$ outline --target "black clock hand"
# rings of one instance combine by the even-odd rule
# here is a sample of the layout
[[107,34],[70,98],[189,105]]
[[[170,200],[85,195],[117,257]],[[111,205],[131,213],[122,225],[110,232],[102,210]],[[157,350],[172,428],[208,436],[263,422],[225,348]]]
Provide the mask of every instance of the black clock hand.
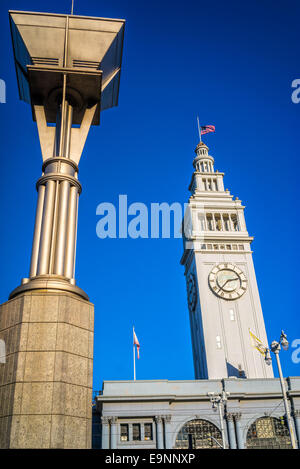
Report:
[[225,282],[220,288],[223,289],[225,285],[229,282],[234,280],[238,280],[239,277],[238,276],[235,278],[227,279]]

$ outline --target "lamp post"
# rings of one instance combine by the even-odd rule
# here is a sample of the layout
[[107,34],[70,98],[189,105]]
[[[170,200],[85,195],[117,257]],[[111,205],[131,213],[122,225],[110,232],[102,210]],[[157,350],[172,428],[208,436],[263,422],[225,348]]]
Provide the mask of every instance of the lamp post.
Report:
[[221,391],[223,392],[219,394],[212,392],[208,392],[207,394],[209,397],[212,404],[212,408],[214,409],[218,408],[219,414],[220,423],[222,438],[223,445],[222,449],[226,449],[226,444],[225,433],[223,417],[224,411],[224,405],[227,400],[227,399],[230,394],[229,392]]
[[[119,88],[125,20],[33,12],[9,11],[9,17],[20,100],[30,104],[33,119],[36,123],[41,147],[42,161],[41,176],[37,182],[37,204],[29,274],[10,295],[10,301],[0,306],[0,337],[6,337],[8,324],[11,341],[7,363],[0,366],[1,390],[7,398],[1,400],[0,433],[0,448],[65,448],[82,449],[91,447],[90,431],[92,418],[91,400],[92,396],[93,360],[94,307],[86,293],[76,285],[75,272],[79,197],[81,192],[81,185],[78,178],[80,161],[90,129],[99,125],[101,112],[118,104]],[[78,391],[67,394],[69,406],[61,405],[71,384]],[[23,126],[15,115],[12,124],[15,130]],[[70,340],[71,334],[80,334],[80,355],[77,340]],[[19,160],[27,161],[30,150],[25,149]],[[44,405],[45,395],[52,404],[49,409]],[[33,415],[32,404],[33,400],[39,415]],[[18,394],[9,390],[18,385]],[[22,408],[15,404],[22,401]],[[30,332],[27,327],[30,316]],[[28,365],[24,373],[24,362]]]
[[279,341],[273,341],[270,346],[271,349],[267,348],[265,352],[265,360],[268,366],[271,364],[272,358],[270,353],[270,349],[274,354],[275,354],[279,375],[284,404],[287,420],[288,427],[292,446],[293,449],[297,449],[296,443],[293,430],[290,412],[287,397],[284,379],[283,377],[279,354],[281,347],[285,350],[287,350],[289,346],[289,341],[288,343],[287,336],[282,329],[281,334]]

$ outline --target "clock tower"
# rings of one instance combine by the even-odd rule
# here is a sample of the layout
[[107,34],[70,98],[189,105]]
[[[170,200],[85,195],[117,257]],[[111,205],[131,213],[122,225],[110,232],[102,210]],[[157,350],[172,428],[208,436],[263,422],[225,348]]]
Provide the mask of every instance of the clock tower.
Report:
[[234,200],[228,189],[224,190],[223,173],[214,170],[214,158],[208,154],[209,148],[201,141],[195,149],[196,156],[193,162],[194,171],[189,189],[191,193],[185,216],[184,239],[184,253],[180,262],[185,266],[195,374],[195,379],[220,379],[234,376],[242,378],[273,378],[272,367],[266,365],[263,354],[255,348],[253,336],[259,339],[264,346],[268,344],[252,256],[251,245],[252,240],[247,231],[244,214],[244,206],[237,196]]

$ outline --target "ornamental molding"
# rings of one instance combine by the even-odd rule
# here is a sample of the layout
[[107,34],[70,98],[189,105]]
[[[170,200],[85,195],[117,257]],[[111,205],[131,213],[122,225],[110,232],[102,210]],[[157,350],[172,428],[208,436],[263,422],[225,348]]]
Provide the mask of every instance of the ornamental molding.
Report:
[[106,425],[108,426],[110,424],[111,418],[107,416],[102,416],[101,419],[102,425]]
[[63,165],[67,165],[71,166],[78,174],[79,170],[78,165],[72,160],[68,158],[59,156],[55,156],[57,157],[47,158],[49,159],[45,160],[42,166],[42,171],[44,172],[47,166],[51,164],[51,165],[57,163],[63,163]]
[[79,181],[75,177],[62,173],[49,173],[49,174],[42,176],[37,182],[36,187],[38,191],[39,186],[47,183],[47,181],[51,181],[51,180],[55,182],[58,181],[68,181],[72,186],[76,186],[78,190],[78,191],[80,195],[82,191],[82,187]]

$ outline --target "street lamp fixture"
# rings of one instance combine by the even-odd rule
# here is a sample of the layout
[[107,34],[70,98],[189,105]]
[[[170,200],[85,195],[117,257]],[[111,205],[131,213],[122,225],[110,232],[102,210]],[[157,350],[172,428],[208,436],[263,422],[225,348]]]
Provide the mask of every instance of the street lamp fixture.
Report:
[[284,404],[286,415],[289,432],[292,446],[293,449],[297,449],[297,447],[292,424],[289,406],[287,399],[287,394],[281,366],[279,355],[280,349],[286,350],[288,349],[289,343],[287,339],[287,336],[282,329],[279,341],[273,341],[270,346],[270,349],[266,347],[265,354],[265,360],[267,365],[270,365],[272,360],[270,350],[275,354],[279,375]]
[[219,394],[214,392],[208,392],[207,394],[209,397],[212,404],[212,408],[215,410],[219,410],[220,425],[222,437],[223,446],[221,447],[226,450],[226,444],[225,433],[223,417],[224,411],[224,405],[227,400],[230,394],[229,392],[221,391],[223,392]]
[[270,353],[270,349],[268,348],[266,348],[265,355],[265,361],[268,366],[270,366],[272,362],[272,358]]
[[284,332],[282,329],[280,339],[280,343],[283,349],[284,350],[288,350],[289,344],[288,339],[287,341],[287,336]]

